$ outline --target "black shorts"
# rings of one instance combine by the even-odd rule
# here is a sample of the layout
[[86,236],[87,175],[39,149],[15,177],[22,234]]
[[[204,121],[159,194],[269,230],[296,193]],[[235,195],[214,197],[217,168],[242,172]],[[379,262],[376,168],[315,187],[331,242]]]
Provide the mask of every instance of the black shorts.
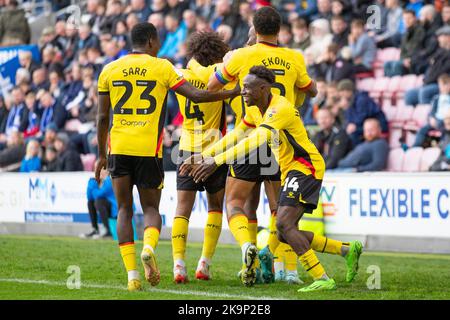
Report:
[[135,156],[123,155],[108,155],[108,168],[112,179],[130,175],[133,184],[140,188],[159,189],[163,189],[164,174],[162,158],[154,157]]
[[297,170],[293,170],[288,173],[283,186],[281,187],[278,206],[290,206],[294,207],[303,206],[305,209],[304,213],[311,213],[317,206],[319,199],[322,182],[322,180],[315,179],[313,175],[307,175]]
[[267,175],[262,174],[263,172],[262,166],[258,164],[234,164],[229,166],[228,176],[238,179],[253,182],[262,182],[266,180],[271,181],[281,181],[281,175],[279,167],[278,168],[277,174]]
[[259,148],[263,148],[264,152],[262,152],[265,158],[262,162],[260,158],[261,156],[260,149],[254,152],[250,155],[246,157],[244,161],[230,165],[228,175],[234,178],[247,181],[256,182],[262,182],[266,180],[273,181],[281,181],[281,174],[279,166],[275,158],[270,149],[264,145]]
[[189,176],[190,175],[183,176],[179,174],[179,170],[181,165],[183,161],[194,153],[181,150],[180,151],[177,167],[177,190],[194,191],[206,191],[211,194],[213,194],[225,188],[227,173],[228,169],[226,165],[222,165],[216,169],[216,170],[206,181],[198,183],[194,182],[193,177]]

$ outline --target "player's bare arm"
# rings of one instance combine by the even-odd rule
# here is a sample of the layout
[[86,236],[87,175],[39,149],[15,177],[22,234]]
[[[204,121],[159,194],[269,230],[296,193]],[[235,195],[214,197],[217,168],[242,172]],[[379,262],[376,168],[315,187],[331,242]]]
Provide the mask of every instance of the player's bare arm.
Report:
[[185,83],[184,83],[176,89],[175,88],[176,93],[180,94],[184,96],[195,103],[210,102],[216,101],[223,100],[236,97],[240,94],[240,88],[238,83],[234,89],[214,92],[196,89],[193,85],[186,81]]
[[98,147],[99,157],[96,163],[95,174],[95,178],[99,184],[100,182],[100,174],[102,169],[106,168],[107,161],[106,158],[106,149],[108,133],[109,122],[111,105],[110,100],[109,94],[101,93],[103,94],[99,94],[98,102],[99,104],[97,120],[97,133]]

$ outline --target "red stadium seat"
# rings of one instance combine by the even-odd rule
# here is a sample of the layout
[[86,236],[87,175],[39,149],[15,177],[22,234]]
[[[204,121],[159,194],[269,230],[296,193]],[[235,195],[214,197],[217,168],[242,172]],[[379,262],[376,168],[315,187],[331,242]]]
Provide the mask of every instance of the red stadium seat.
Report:
[[375,79],[373,78],[363,78],[365,79],[358,80],[357,83],[357,89],[361,91],[370,91],[373,86]]
[[82,154],[81,156],[82,164],[83,162],[84,171],[93,171],[95,166],[96,156],[95,154]]
[[413,74],[409,74],[411,75],[406,75],[402,77],[401,82],[396,95],[396,99],[397,101],[403,98],[404,97],[404,93],[408,90],[413,89],[417,87],[416,82],[417,84],[417,76]]
[[416,132],[422,127],[426,125],[428,122],[428,116],[431,110],[431,105],[427,104],[422,104],[416,106],[412,115],[410,121],[406,122],[404,128],[406,130]]
[[398,148],[400,148],[401,144],[400,140],[401,140],[403,132],[401,128],[390,127],[389,130],[389,145],[391,149]]
[[405,153],[405,155],[403,161],[402,171],[407,172],[416,172],[420,171],[420,164],[423,152],[423,148],[421,147],[415,147],[408,149]]
[[405,154],[402,148],[396,148],[389,151],[387,166],[387,171],[395,172],[399,172],[402,171],[403,161],[404,156]]
[[441,149],[436,147],[432,148],[425,148],[421,158],[420,165],[420,171],[429,171],[430,168],[433,163],[437,160],[441,153]]
[[388,90],[390,79],[389,77],[383,77],[381,78],[376,78],[373,87],[369,92],[370,96],[375,99],[377,103],[381,102],[381,98],[384,92]]
[[401,84],[402,78],[401,76],[393,76],[395,77],[391,77],[388,85],[386,89],[387,90],[383,92],[383,99],[391,100],[391,102],[393,102],[393,98],[397,96],[396,95],[399,90]]

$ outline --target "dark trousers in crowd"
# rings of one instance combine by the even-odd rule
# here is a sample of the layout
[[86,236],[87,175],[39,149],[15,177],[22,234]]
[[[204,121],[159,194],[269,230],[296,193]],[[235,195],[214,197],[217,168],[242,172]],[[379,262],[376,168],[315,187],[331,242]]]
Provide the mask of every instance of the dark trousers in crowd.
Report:
[[97,213],[99,214],[103,224],[106,229],[108,234],[112,234],[111,233],[109,225],[109,220],[108,220],[111,215],[111,206],[110,202],[105,199],[99,199],[95,200],[88,200],[88,208],[91,221],[91,224],[94,229],[98,231],[98,218]]

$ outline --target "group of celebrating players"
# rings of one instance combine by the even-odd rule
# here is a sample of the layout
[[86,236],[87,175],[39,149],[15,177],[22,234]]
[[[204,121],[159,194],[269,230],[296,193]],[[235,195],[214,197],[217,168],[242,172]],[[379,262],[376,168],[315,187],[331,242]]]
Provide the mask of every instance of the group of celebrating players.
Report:
[[[314,251],[340,255],[345,259],[347,267],[346,281],[351,282],[357,274],[362,245],[359,241],[343,242],[299,229],[298,223],[303,214],[312,212],[317,206],[325,165],[321,155],[309,139],[297,109],[308,95],[312,97],[317,94],[316,84],[308,75],[302,54],[296,51],[278,46],[277,39],[281,24],[280,14],[271,7],[263,7],[255,12],[246,47],[231,51],[218,35],[212,32],[194,33],[187,42],[188,54],[191,58],[185,70],[177,70],[167,60],[156,58],[160,46],[157,31],[151,23],[140,23],[131,30],[133,52],[105,66],[98,79],[99,101],[98,131],[99,159],[96,165],[96,179],[102,168],[107,167],[111,175],[119,209],[117,229],[120,252],[128,274],[128,287],[130,291],[141,290],[142,286],[137,267],[132,225],[133,206],[132,193],[133,185],[137,186],[144,215],[144,245],[141,255],[146,280],[153,286],[159,284],[160,276],[155,254],[161,228],[159,205],[164,176],[162,164],[162,142],[167,93],[170,88],[177,93],[181,112],[184,118],[179,148],[177,179],[177,206],[172,228],[173,274],[175,283],[186,283],[188,279],[185,257],[189,220],[197,192],[206,190],[209,211],[205,228],[202,254],[194,276],[200,280],[212,280],[211,265],[222,227],[222,211],[224,198],[229,227],[242,251],[242,267],[239,275],[244,286],[274,282],[273,257],[280,248],[290,252],[290,269],[286,273],[287,283],[300,283],[297,272],[297,258],[314,280],[312,284],[298,290],[302,292],[336,289],[336,282],[326,274]],[[268,245],[258,252],[256,245],[257,229],[256,211],[259,202],[260,188],[263,181],[272,213]],[[236,115],[235,129],[226,134],[225,105],[230,105]],[[111,129],[109,123],[111,110],[113,114]]]

